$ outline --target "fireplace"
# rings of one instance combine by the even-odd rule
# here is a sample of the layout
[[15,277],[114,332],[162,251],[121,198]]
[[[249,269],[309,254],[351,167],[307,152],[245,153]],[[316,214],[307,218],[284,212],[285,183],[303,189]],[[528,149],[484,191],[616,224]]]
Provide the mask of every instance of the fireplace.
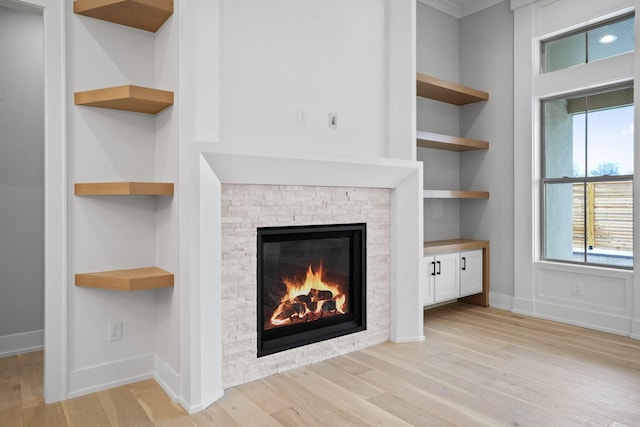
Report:
[[257,307],[258,357],[364,330],[366,326],[366,223],[351,224],[319,225],[258,228],[257,233]]

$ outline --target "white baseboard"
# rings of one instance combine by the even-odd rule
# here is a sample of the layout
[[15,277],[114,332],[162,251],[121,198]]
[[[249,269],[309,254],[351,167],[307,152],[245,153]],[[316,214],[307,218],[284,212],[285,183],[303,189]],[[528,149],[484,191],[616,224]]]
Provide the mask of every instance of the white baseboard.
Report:
[[514,313],[526,315],[535,315],[535,304],[533,300],[529,299],[519,298],[514,296],[512,300],[512,312]]
[[408,343],[423,342],[425,341],[425,337],[423,334],[422,336],[414,337],[392,337],[391,336],[390,341],[396,343]]
[[171,398],[175,402],[180,402],[180,374],[174,371],[172,367],[167,364],[167,363],[156,355],[154,357],[154,378],[158,383]]
[[68,386],[69,390],[67,398],[72,398],[151,378],[153,377],[154,361],[154,354],[148,354],[140,356],[72,371],[69,376]]
[[510,311],[513,309],[513,296],[494,292],[490,292],[489,299],[489,303],[490,307]]
[[535,301],[535,312],[519,312],[517,313],[531,316],[591,329],[629,337],[632,333],[632,319],[625,317],[587,310],[583,308],[572,307],[540,301]]
[[630,337],[634,339],[640,340],[640,320],[634,320],[632,321],[631,332]]
[[224,391],[221,389],[214,394],[203,399],[201,403],[197,405],[191,405],[183,399],[179,399],[178,402],[189,414],[194,414],[201,411],[205,409],[209,406],[214,403],[224,395]]
[[44,330],[33,331],[3,336],[0,336],[0,357],[6,357],[31,352],[41,350],[44,348]]

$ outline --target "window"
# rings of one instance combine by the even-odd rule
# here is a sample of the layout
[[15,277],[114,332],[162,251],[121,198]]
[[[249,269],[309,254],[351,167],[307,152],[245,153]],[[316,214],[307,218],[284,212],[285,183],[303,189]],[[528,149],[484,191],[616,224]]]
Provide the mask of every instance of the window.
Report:
[[543,219],[543,258],[549,260],[627,268],[633,268],[633,122],[634,111],[633,100],[633,86],[626,85],[595,92],[571,95],[542,101],[543,133],[542,163]]
[[550,72],[567,68],[575,65],[588,63],[633,51],[635,35],[633,14],[582,29],[578,32],[574,32],[544,41],[542,45],[543,72]]

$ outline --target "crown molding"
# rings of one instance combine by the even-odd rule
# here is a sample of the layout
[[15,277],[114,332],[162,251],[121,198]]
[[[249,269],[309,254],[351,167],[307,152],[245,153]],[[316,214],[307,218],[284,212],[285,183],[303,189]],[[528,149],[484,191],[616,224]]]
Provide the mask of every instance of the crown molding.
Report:
[[460,19],[487,8],[506,0],[475,0],[472,2],[466,1],[464,5],[458,5],[455,1],[443,0],[417,0],[420,2],[456,18]]
[[511,10],[515,10],[515,9],[528,5],[528,4],[533,3],[538,0],[512,0],[510,1],[511,5]]
[[440,11],[454,17],[459,19],[463,16],[461,14],[462,12],[459,6],[445,0],[417,0],[424,4]]

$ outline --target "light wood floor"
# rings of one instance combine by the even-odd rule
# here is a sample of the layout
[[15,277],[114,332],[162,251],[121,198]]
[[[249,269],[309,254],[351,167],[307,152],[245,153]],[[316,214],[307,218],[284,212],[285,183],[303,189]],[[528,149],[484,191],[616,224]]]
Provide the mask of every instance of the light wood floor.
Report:
[[381,425],[386,426],[436,426],[451,425],[476,426],[640,426],[640,341],[541,320],[514,315],[508,312],[460,304],[429,310],[425,317],[426,342],[410,344],[384,344],[226,390],[224,397],[203,412],[190,416],[172,402],[153,379],[50,405],[42,403],[42,352],[0,359],[0,425],[14,427],[29,426],[82,427],[105,426],[345,426]]

